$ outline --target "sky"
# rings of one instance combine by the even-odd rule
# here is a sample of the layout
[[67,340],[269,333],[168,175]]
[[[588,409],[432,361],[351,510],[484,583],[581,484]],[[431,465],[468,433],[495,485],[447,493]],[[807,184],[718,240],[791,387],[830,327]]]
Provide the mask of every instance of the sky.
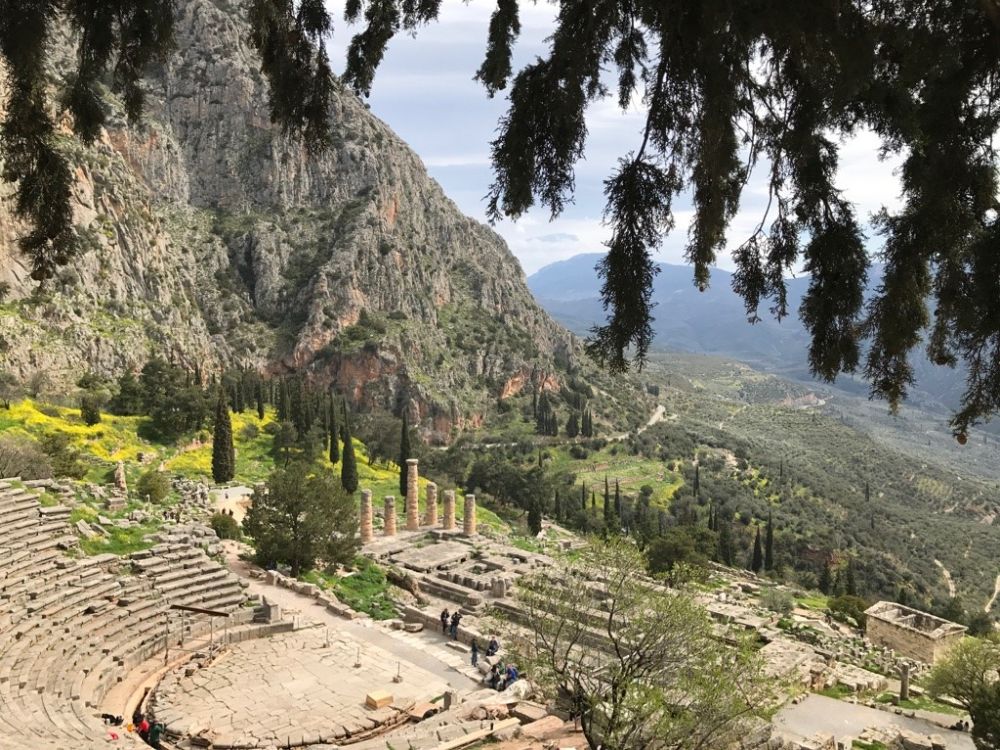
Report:
[[[428,170],[465,214],[486,222],[484,198],[493,179],[488,147],[507,105],[502,92],[493,100],[473,77],[484,55],[490,14],[495,4],[486,0],[443,0],[439,20],[418,30],[416,35],[399,34],[392,40],[376,75],[369,103],[373,113],[389,125],[421,157]],[[528,275],[549,263],[581,253],[600,252],[611,231],[603,224],[603,181],[610,175],[618,159],[637,147],[641,140],[642,113],[637,107],[622,113],[613,98],[593,104],[587,114],[588,142],[584,159],[577,165],[575,201],[553,220],[545,208],[535,208],[517,221],[503,220],[494,227],[505,239]],[[841,145],[838,184],[863,221],[882,206],[899,206],[898,160],[879,161],[876,137],[864,132]],[[521,4],[521,33],[515,49],[514,71],[547,52],[546,38],[554,28],[555,5],[544,2]],[[766,203],[766,192],[760,180],[752,180],[745,189],[739,212],[733,221],[726,239],[730,248],[737,246],[759,222]],[[682,195],[675,203],[676,228],[665,240],[656,260],[682,264],[688,222],[692,214],[689,197]],[[335,72],[343,72],[346,47],[359,28],[343,21],[343,0],[328,3],[334,15],[335,33],[329,45]],[[716,265],[732,271],[733,261],[723,252]],[[871,238],[869,249],[877,250],[877,239]]]

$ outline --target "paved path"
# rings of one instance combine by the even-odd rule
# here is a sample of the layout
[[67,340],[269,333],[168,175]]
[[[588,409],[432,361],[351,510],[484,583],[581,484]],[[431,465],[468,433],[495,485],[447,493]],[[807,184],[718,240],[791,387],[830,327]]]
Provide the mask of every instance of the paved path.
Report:
[[895,726],[926,735],[936,734],[945,739],[947,750],[976,750],[969,734],[943,729],[929,721],[908,718],[884,711],[812,694],[797,705],[787,705],[774,717],[774,725],[776,729],[797,739],[809,738],[818,733],[832,734],[836,739],[857,738],[866,728]]
[[253,489],[245,486],[234,486],[211,490],[210,495],[213,500],[215,511],[233,511],[233,516],[238,523],[242,523],[247,511],[250,506]]

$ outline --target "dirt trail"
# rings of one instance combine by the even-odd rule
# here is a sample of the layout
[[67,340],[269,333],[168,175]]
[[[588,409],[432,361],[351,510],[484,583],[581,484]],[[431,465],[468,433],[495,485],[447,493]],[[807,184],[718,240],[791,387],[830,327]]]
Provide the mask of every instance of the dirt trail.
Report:
[[984,612],[989,613],[992,608],[994,603],[1000,594],[1000,575],[998,575],[995,580],[994,590],[991,597],[987,603],[984,608]]
[[[666,419],[666,408],[662,405],[657,405],[653,413],[645,424],[636,430],[635,435],[640,435],[649,428]],[[626,432],[610,437],[609,440],[619,442],[628,438],[631,433]],[[672,418],[676,415],[671,415]]]
[[935,559],[933,563],[939,567],[948,587],[950,597],[953,598],[956,596],[956,587],[950,572],[939,560]]

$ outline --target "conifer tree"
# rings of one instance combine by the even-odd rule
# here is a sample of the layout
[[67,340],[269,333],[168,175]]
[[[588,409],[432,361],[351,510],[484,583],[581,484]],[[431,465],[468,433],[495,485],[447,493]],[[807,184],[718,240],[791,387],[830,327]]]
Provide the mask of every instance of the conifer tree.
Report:
[[581,491],[580,502],[581,510],[585,512],[587,507],[586,502],[586,487],[585,483],[581,483]]
[[767,571],[772,571],[774,566],[773,555],[773,521],[771,513],[769,512],[766,530],[764,557],[764,569]]
[[614,527],[615,520],[614,507],[611,500],[608,479],[605,475],[604,502],[603,510],[605,526],[608,531],[611,531]]
[[696,498],[700,496],[700,463],[696,459],[695,468],[695,472],[693,486],[693,493]]
[[565,431],[567,436],[572,439],[577,437],[579,433],[579,419],[577,414],[574,410],[570,414],[567,420]]
[[865,503],[867,504],[870,503],[870,487],[868,482],[866,481],[865,485],[864,494]]
[[341,483],[343,488],[350,493],[354,493],[358,487],[358,473],[349,420],[345,403],[342,433],[343,445],[341,472]]
[[590,506],[592,514],[596,514],[596,493],[591,489],[590,498]]
[[561,522],[562,516],[562,506],[560,494],[557,489],[554,494],[554,515],[556,520]]
[[258,380],[255,387],[255,398],[258,417],[262,421],[265,417],[265,411],[263,387],[260,381]]
[[716,520],[719,525],[718,548],[718,559],[721,564],[732,567],[733,563],[734,552],[732,535],[731,520],[724,517],[721,521]]
[[409,432],[408,417],[405,409],[403,409],[400,443],[399,468],[399,484],[400,496],[404,498],[407,496],[408,488],[408,483],[407,460],[412,457]]
[[854,596],[858,596],[858,591],[853,558],[849,558],[846,571],[845,592],[847,595]]
[[527,520],[528,528],[532,535],[536,536],[542,531],[542,515],[539,502],[536,499],[531,502],[528,513]]
[[820,591],[824,594],[830,594],[833,589],[833,573],[829,561],[826,561],[821,572],[818,584]]
[[329,459],[331,464],[337,464],[340,458],[339,433],[336,416],[335,398],[331,395],[328,406],[328,419],[329,445]]
[[219,389],[219,393],[213,435],[212,464],[212,472],[214,481],[218,484],[232,481],[235,471],[235,453],[233,441],[232,425],[224,387]]
[[614,499],[614,508],[615,512],[619,519],[623,518],[622,517],[622,512],[623,508],[621,496],[620,491],[620,486],[619,481],[620,480],[616,479],[616,483]]
[[760,528],[758,524],[756,531],[750,567],[753,572],[759,573],[763,565],[763,553],[761,539]]

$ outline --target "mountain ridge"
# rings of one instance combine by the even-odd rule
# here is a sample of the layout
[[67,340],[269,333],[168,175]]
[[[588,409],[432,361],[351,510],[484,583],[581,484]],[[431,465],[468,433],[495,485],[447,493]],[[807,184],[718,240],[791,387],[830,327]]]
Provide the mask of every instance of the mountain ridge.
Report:
[[[266,89],[241,10],[228,0],[186,0],[178,5],[175,54],[147,79],[147,110],[139,125],[127,124],[120,102],[108,92],[109,125],[92,147],[64,134],[59,140],[75,171],[74,216],[85,250],[47,286],[35,287],[15,246],[23,227],[13,214],[8,192],[0,194],[0,278],[11,290],[0,306],[0,346],[5,368],[24,381],[43,371],[62,386],[90,368],[106,376],[137,368],[154,351],[189,368],[252,367],[275,373],[297,372],[336,388],[359,408],[404,411],[434,439],[447,440],[454,431],[480,426],[499,400],[535,388],[556,391],[579,376],[603,378],[582,354],[581,342],[552,320],[530,295],[522,270],[499,235],[461,213],[427,173],[418,156],[346,88],[336,91],[331,116],[332,145],[315,156],[269,121]],[[73,53],[66,39],[53,46],[55,61]]]
[[[769,301],[762,300],[758,323],[749,324],[743,300],[732,289],[732,272],[713,267],[711,287],[701,293],[692,283],[691,268],[683,265],[658,263],[659,272],[654,279],[653,308],[654,348],[736,358],[766,372],[802,381],[814,382],[807,364],[809,337],[799,318],[800,303],[809,286],[809,276],[788,278],[788,315],[778,322],[769,311]],[[585,253],[545,266],[528,277],[528,285],[537,300],[553,317],[575,333],[585,336],[591,327],[604,321],[605,315],[599,294],[600,284],[594,266],[603,254]],[[941,414],[949,413],[957,407],[964,389],[963,372],[933,365],[919,348],[912,357],[917,380],[910,394],[910,404]],[[842,376],[833,385],[855,395],[866,395],[869,387],[860,377]],[[874,265],[869,274],[868,296],[872,294],[881,276],[881,265]]]

